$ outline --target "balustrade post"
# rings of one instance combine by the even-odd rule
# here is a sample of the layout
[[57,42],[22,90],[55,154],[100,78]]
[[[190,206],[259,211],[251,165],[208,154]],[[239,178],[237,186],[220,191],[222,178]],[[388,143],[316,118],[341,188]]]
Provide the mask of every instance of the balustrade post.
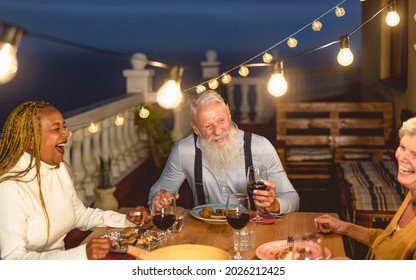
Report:
[[92,139],[91,134],[88,129],[88,127],[87,127],[83,129],[84,131],[84,135],[82,145],[82,158],[84,167],[86,172],[85,177],[83,184],[85,191],[87,197],[93,197],[94,195],[94,190],[96,186],[95,181],[93,176],[96,169],[97,168],[96,163],[94,160],[93,153],[91,147],[91,141]]
[[130,128],[129,128],[132,122],[134,122],[132,115],[133,114],[132,109],[127,109],[124,111],[125,121],[123,127],[122,125],[123,135],[123,140],[125,144],[123,151],[123,154],[127,167],[131,167],[134,162],[134,156],[130,151],[133,145],[132,139],[130,133]]
[[86,172],[83,165],[82,158],[82,150],[83,130],[79,129],[74,131],[72,135],[72,147],[71,151],[72,161],[72,169],[76,179],[76,182],[74,182],[75,188],[80,199],[85,203],[86,199],[85,189],[83,187],[83,183],[85,178]]
[[[115,138],[115,142],[117,146],[118,155],[117,156],[117,163],[119,164],[120,172],[125,172],[123,171],[127,170],[127,165],[125,157],[126,144],[125,143],[123,133],[123,127],[125,123],[124,124],[120,126],[114,125]],[[126,121],[126,119],[123,120]]]
[[206,53],[206,61],[202,61],[200,64],[202,69],[202,78],[205,79],[209,79],[220,76],[219,75],[219,71],[220,63],[217,59],[217,52],[214,50],[208,50]]

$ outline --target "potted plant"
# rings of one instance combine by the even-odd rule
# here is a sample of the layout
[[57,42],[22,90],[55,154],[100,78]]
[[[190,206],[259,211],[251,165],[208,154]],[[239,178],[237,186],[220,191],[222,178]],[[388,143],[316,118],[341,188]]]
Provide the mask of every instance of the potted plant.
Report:
[[[135,110],[134,114],[135,116],[134,121],[137,127],[137,131],[140,137],[142,135],[147,135],[147,139],[154,164],[158,168],[162,167],[163,162],[168,156],[171,150],[173,143],[169,130],[166,126],[163,121],[168,119],[168,114],[160,108],[150,105],[143,105]],[[140,114],[140,110],[147,110],[146,114]]]
[[99,176],[98,181],[98,185],[95,191],[96,193],[96,201],[94,202],[94,206],[101,209],[106,210],[117,210],[119,205],[117,200],[114,195],[116,188],[112,183],[111,168],[111,157],[105,159],[100,156]]

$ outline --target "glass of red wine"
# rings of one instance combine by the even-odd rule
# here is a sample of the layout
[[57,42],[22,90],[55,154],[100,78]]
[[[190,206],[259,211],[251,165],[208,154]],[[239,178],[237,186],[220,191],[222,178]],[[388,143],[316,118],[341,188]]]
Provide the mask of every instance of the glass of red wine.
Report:
[[176,202],[173,196],[166,193],[162,193],[155,196],[153,199],[151,207],[151,213],[153,224],[159,229],[163,232],[162,244],[167,242],[167,236],[166,231],[175,223],[176,217],[174,210],[176,207]]
[[250,220],[250,203],[248,195],[244,193],[231,193],[227,199],[226,210],[226,217],[228,224],[236,230],[238,234],[238,238],[237,242],[238,244],[235,255],[234,254],[233,259],[239,260],[243,258],[240,252],[240,230],[246,226]]
[[247,173],[247,192],[249,196],[250,200],[251,207],[253,210],[254,208],[256,213],[252,220],[255,222],[261,222],[265,219],[260,216],[258,207],[255,205],[255,201],[253,197],[253,191],[257,189],[258,190],[267,190],[267,186],[264,183],[264,181],[268,180],[267,170],[265,166],[261,165],[257,165],[259,166],[249,166]]

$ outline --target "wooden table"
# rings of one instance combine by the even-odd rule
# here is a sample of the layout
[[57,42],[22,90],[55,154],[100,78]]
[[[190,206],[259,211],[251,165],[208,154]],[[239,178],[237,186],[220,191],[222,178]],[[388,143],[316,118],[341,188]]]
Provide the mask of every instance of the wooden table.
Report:
[[[168,239],[166,246],[178,244],[200,244],[214,246],[222,249],[233,255],[233,237],[234,229],[227,224],[209,224],[193,217],[189,213],[185,218],[183,229],[180,233],[172,234],[168,233]],[[276,220],[275,224],[261,225],[256,225],[254,229],[256,234],[255,248],[270,241],[282,240],[286,240],[288,235],[293,235],[316,231],[313,221],[313,219],[324,213],[300,212],[294,212],[282,216]],[[331,257],[346,257],[343,242],[341,235],[335,234],[324,235],[324,246],[328,248],[332,253]],[[93,238],[97,238],[105,234],[118,230],[120,230],[116,228],[101,227],[94,230],[82,243],[86,243]],[[258,260],[254,250],[245,252],[241,252],[245,259],[251,259]],[[118,211],[122,213],[130,212],[130,208],[122,208]],[[330,214],[337,217],[336,213]]]

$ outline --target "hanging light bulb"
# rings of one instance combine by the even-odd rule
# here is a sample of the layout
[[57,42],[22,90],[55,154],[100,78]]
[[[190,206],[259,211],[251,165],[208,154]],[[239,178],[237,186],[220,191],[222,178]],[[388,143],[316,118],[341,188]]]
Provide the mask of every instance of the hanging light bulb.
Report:
[[388,12],[386,18],[386,22],[389,26],[393,27],[398,25],[400,21],[400,17],[396,11],[396,6],[395,1],[389,1]]
[[340,50],[337,56],[337,60],[340,65],[344,66],[348,66],[351,64],[352,64],[354,57],[350,49],[350,45],[349,38],[348,36],[341,36],[340,39]]
[[16,55],[19,43],[23,34],[22,30],[15,27],[5,26],[3,35],[0,41],[0,84],[4,84],[8,82],[14,78],[17,72],[18,68],[18,63]]
[[290,48],[295,48],[297,45],[297,40],[294,38],[292,37],[288,39],[287,44]]
[[91,133],[97,133],[99,130],[99,125],[97,123],[93,122],[91,122],[88,128],[88,131]]
[[335,9],[335,13],[337,17],[343,17],[345,14],[345,9],[341,7],[336,7]]
[[266,52],[265,52],[262,57],[264,63],[270,63],[273,59],[273,57],[270,53]]
[[203,85],[201,84],[196,87],[196,91],[197,93],[201,93],[205,91],[206,89],[207,88]]
[[311,24],[312,29],[315,31],[320,31],[322,27],[322,23],[320,21],[316,20]]
[[116,126],[123,126],[124,124],[125,119],[123,115],[121,114],[117,114],[115,118],[115,122],[114,122]]
[[182,101],[183,97],[180,87],[181,80],[183,72],[183,67],[176,65],[169,68],[168,78],[162,86],[158,91],[156,97],[158,104],[162,107],[166,109],[173,109],[179,106]]
[[222,76],[221,81],[223,84],[227,84],[231,82],[232,78],[231,75],[227,74],[229,73],[224,73]]
[[273,64],[271,77],[268,83],[268,90],[270,94],[276,97],[278,97],[284,95],[287,91],[287,86],[288,88],[287,82],[284,77],[283,74],[283,63],[282,61],[278,61]]
[[249,70],[246,66],[242,65],[239,70],[238,73],[242,76],[244,77],[248,75],[249,74]]
[[143,105],[139,111],[139,116],[144,119],[145,118],[147,118],[148,117],[150,113],[148,109],[146,109]]
[[214,90],[215,89],[219,86],[219,83],[217,79],[211,79],[208,84],[209,88]]

